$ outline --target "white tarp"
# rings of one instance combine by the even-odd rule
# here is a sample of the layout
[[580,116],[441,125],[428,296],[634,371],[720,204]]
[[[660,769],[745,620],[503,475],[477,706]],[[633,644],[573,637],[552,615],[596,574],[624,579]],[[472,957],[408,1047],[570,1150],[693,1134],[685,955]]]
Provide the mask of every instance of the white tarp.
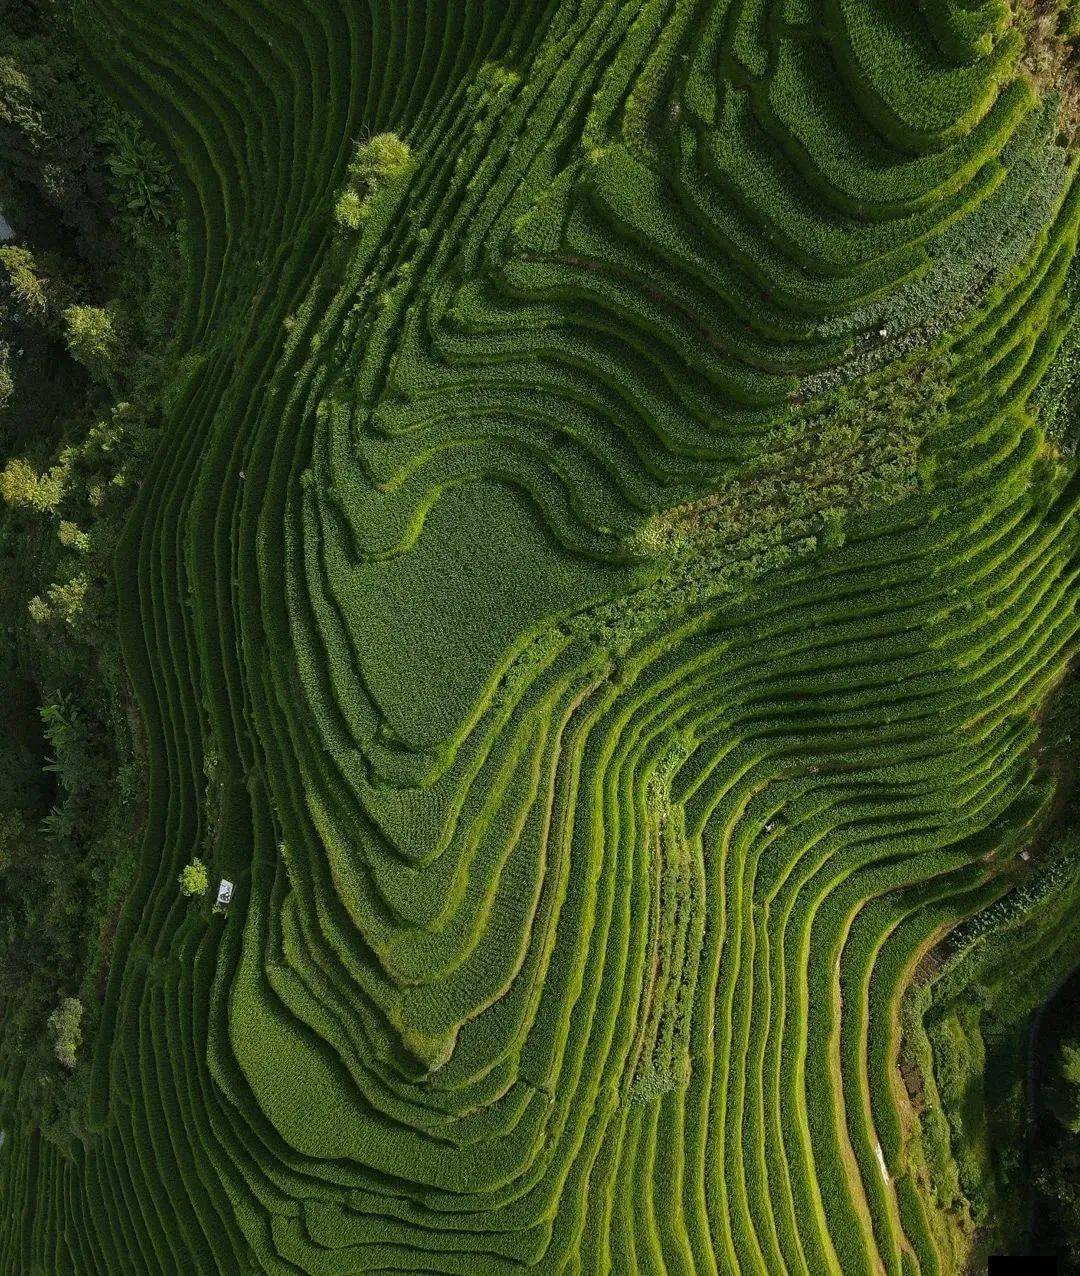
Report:
[[15,237],[15,232],[5,218],[0,212],[0,242],[8,241]]

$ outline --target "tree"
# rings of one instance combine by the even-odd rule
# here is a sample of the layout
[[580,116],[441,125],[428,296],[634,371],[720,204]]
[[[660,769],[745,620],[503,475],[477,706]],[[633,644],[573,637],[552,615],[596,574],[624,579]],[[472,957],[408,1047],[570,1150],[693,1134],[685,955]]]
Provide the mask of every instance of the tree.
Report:
[[9,289],[16,304],[40,317],[45,314],[47,307],[47,295],[34,255],[25,247],[7,246],[0,249],[0,264],[6,276]]
[[120,338],[113,315],[108,309],[94,306],[76,305],[67,308],[63,313],[65,337],[69,351],[74,359],[80,363],[98,380],[105,380],[116,364],[120,351]]
[[69,1069],[76,1067],[76,1053],[83,1039],[82,1026],[83,1008],[80,1001],[73,997],[64,997],[57,1008],[51,1014],[48,1021],[48,1029],[53,1041],[54,1053],[59,1062]]
[[60,543],[67,548],[75,550],[80,553],[87,553],[90,548],[90,536],[71,521],[61,521],[58,532]]
[[0,875],[6,873],[18,856],[23,842],[26,836],[26,823],[21,813],[15,810],[0,811]]
[[14,392],[15,384],[11,368],[10,352],[8,346],[0,341],[0,412],[6,407]]
[[73,628],[84,618],[90,582],[86,574],[80,573],[65,582],[56,582],[48,588],[45,600],[37,595],[28,602],[28,612],[35,623],[42,624],[50,620],[62,622]]
[[0,474],[0,498],[13,507],[28,507],[42,512],[55,510],[64,494],[66,476],[63,467],[55,466],[45,473],[39,474],[23,458],[10,458]]
[[206,894],[209,888],[209,880],[206,866],[197,856],[182,870],[179,876],[179,884],[182,895],[188,898],[202,896]]
[[35,624],[45,624],[50,618],[51,614],[48,605],[40,595],[36,595],[29,600],[27,605],[27,609],[31,619]]
[[1047,1103],[1050,1110],[1062,1126],[1074,1134],[1080,1134],[1080,1041],[1065,1040],[1060,1044],[1048,1090]]

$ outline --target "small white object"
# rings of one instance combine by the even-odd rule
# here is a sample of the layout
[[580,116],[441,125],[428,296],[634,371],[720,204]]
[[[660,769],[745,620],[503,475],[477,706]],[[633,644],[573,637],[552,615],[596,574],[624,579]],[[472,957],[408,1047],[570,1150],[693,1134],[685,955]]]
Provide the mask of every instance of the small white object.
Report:
[[1025,850],[1020,852],[1020,858],[1025,861],[1030,860],[1030,853]]
[[234,886],[232,882],[226,879],[222,879],[218,888],[216,903],[217,907],[225,907],[230,903],[233,893]]
[[882,1148],[879,1142],[875,1140],[875,1150],[883,1179],[888,1183],[890,1179]]
[[888,337],[888,330],[886,327],[882,327],[878,332],[879,337],[884,338]]

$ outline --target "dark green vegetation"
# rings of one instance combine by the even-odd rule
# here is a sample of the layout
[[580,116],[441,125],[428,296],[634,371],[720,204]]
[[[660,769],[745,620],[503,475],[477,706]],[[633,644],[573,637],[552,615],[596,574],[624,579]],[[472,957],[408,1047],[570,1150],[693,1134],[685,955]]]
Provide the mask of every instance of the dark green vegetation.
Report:
[[1035,1109],[1029,1137],[1029,1166],[1033,1191],[1031,1229],[1032,1252],[1059,1254],[1067,1271],[1080,1270],[1080,1041],[1080,977],[1074,974],[1034,1021],[1032,1052]]
[[140,466],[157,445],[164,357],[178,284],[175,194],[163,158],[149,143],[135,118],[122,112],[98,85],[79,51],[66,5],[6,5],[0,33],[0,209],[17,234],[0,248],[0,677],[0,981],[6,1049],[7,1103],[18,1097],[52,1138],[62,1142],[69,1136],[82,1079],[60,1082],[51,1057],[73,1067],[78,1023],[87,1036],[97,1024],[118,915],[136,868],[144,795],[138,715],[119,649],[113,557]]
[[[0,54],[0,207],[21,234],[0,252],[4,647],[0,1037],[0,1271],[17,1276],[277,1273],[952,1274],[1038,1236],[1076,1247],[1075,1056],[1035,1016],[1080,961],[1080,829],[1074,785],[1078,574],[1078,9],[1037,0],[169,0],[8,4]],[[228,910],[213,908],[220,878],[236,883]]]

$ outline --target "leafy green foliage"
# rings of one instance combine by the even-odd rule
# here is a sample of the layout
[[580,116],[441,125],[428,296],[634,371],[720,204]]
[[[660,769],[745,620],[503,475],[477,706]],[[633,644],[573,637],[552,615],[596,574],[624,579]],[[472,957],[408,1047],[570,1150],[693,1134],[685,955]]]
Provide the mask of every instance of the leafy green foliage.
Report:
[[349,188],[340,193],[334,205],[334,217],[339,226],[345,229],[353,231],[360,231],[367,216],[367,206],[364,199],[356,190]]
[[15,383],[11,367],[10,347],[4,342],[0,342],[0,411],[1,413],[11,400],[15,390]]
[[0,473],[0,497],[10,506],[17,508],[25,507],[40,512],[54,512],[58,507],[65,493],[66,472],[63,465],[53,466],[48,472],[38,474],[23,458],[10,458]]
[[61,520],[58,531],[59,542],[65,547],[73,549],[81,553],[87,553],[90,548],[90,539],[88,534],[71,521]]
[[175,190],[172,176],[159,150],[150,140],[134,117],[109,105],[103,113],[104,117],[98,136],[105,147],[105,166],[110,177],[114,204],[124,215],[160,224],[167,224],[175,220]]
[[209,879],[207,869],[203,861],[196,857],[182,869],[179,878],[181,894],[187,898],[200,897],[206,894],[209,888]]
[[842,542],[840,527],[847,513],[890,506],[914,494],[921,486],[919,453],[924,441],[932,440],[947,418],[948,364],[919,361],[914,366],[875,383],[848,389],[826,413],[790,419],[764,440],[747,473],[700,501],[654,516],[642,533],[654,550],[692,548],[698,554],[704,541],[738,542],[750,536],[779,532],[784,539],[822,533],[836,544]]
[[84,1010],[81,1002],[76,998],[68,996],[62,999],[59,1005],[51,1014],[48,1021],[48,1029],[53,1042],[54,1053],[59,1062],[68,1069],[74,1069],[77,1061],[77,1053],[83,1041],[82,1021]]
[[65,341],[72,356],[97,379],[106,381],[112,373],[121,352],[121,338],[114,314],[102,307],[80,305],[70,307],[63,312]]
[[1050,1080],[1048,1104],[1057,1119],[1065,1129],[1074,1134],[1080,1134],[1080,1042],[1064,1040],[1060,1043],[1055,1061],[1054,1072]]
[[57,621],[74,628],[84,621],[87,601],[90,590],[90,581],[84,573],[77,573],[66,581],[56,582],[49,586],[44,598],[38,594],[28,602],[28,613],[35,623],[43,624],[49,621]]
[[[18,238],[0,246],[0,651],[0,992],[5,1001],[5,1042],[31,1060],[61,989],[76,990],[90,1022],[96,1020],[116,938],[119,914],[134,879],[146,793],[138,721],[119,649],[112,559],[139,474],[154,444],[161,414],[161,373],[174,327],[176,285],[181,271],[174,181],[134,118],[120,111],[86,69],[84,46],[74,33],[71,4],[15,0],[0,22],[0,206]],[[86,1077],[60,1078],[34,1058],[29,1081],[35,1125],[46,1138],[69,1148]],[[93,375],[89,378],[67,350],[68,338]]]
[[1066,1238],[1067,1250],[1074,1265],[1080,1261],[1080,1136],[1062,1138],[1053,1158],[1037,1170],[1035,1182],[1039,1191],[1052,1205],[1056,1230],[1059,1235]]
[[353,231],[360,230],[371,214],[372,202],[380,191],[399,181],[408,174],[412,166],[410,147],[394,133],[383,133],[357,144],[347,170],[347,182],[336,198],[333,217],[341,228]]
[[[59,780],[61,800],[48,815],[43,827],[52,841],[62,843],[71,838],[77,829],[83,801],[96,782],[93,752],[90,747],[90,731],[84,715],[71,696],[62,694],[42,707],[41,714],[46,740],[53,754],[43,768],[48,772],[55,774]],[[59,602],[53,602],[62,618],[66,619]],[[74,623],[78,616],[76,611],[69,623]]]
[[40,316],[45,314],[48,302],[48,297],[44,283],[38,272],[38,268],[33,254],[26,248],[15,246],[2,246],[0,250],[0,266],[6,277],[6,281],[16,305]]
[[383,133],[357,144],[348,168],[349,178],[368,194],[375,194],[390,182],[398,179],[407,173],[412,165],[411,151],[407,143],[393,133]]

